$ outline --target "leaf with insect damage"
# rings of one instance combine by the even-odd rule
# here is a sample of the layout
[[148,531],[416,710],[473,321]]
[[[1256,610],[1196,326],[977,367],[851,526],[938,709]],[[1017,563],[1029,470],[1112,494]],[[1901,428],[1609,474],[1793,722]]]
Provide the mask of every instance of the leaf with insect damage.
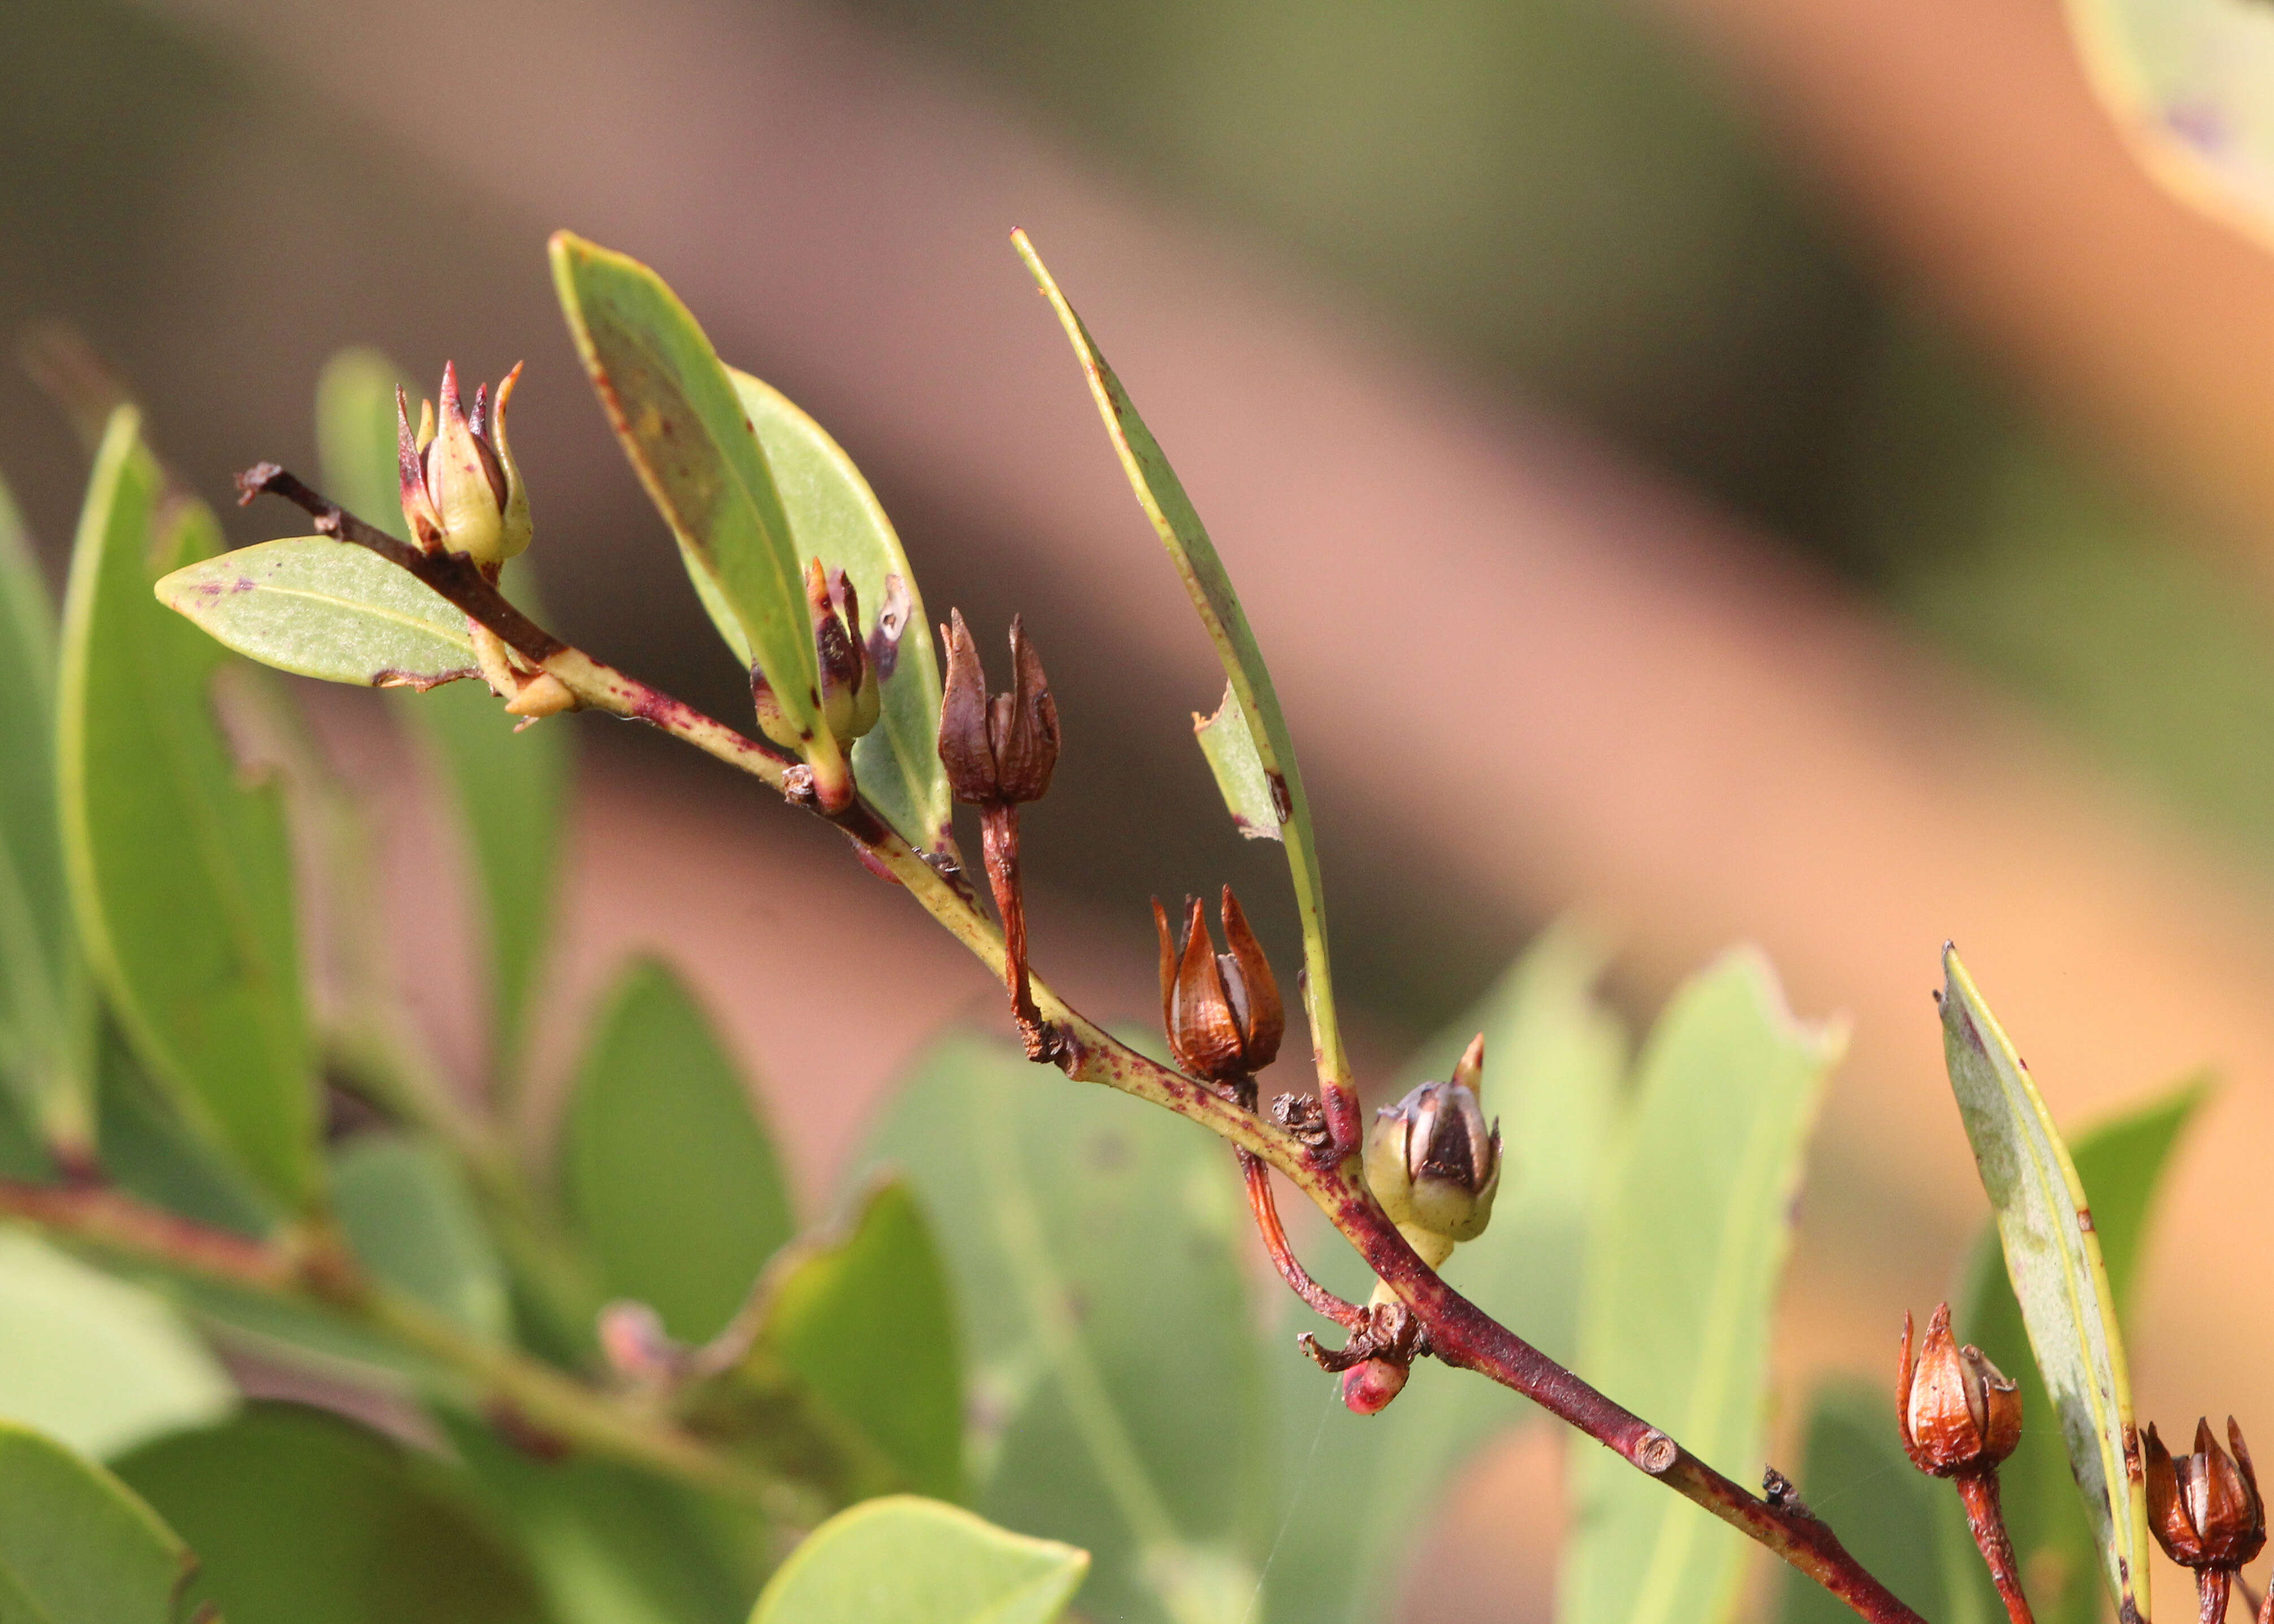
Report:
[[802,739],[817,773],[842,769],[834,738],[821,723],[817,659],[801,557],[766,455],[733,381],[699,324],[662,279],[644,264],[565,232],[554,233],[550,247],[556,289],[581,355],[629,460],[680,543],[683,558],[712,619],[742,665],[764,673],[789,726]]
[[2143,1476],[2138,1474],[2128,1372],[2113,1289],[2078,1170],[2017,1050],[1989,1010],[1952,946],[1945,946],[1941,1007],[1949,1078],[1996,1221],[2007,1276],[2093,1531],[2099,1560],[2122,1618],[2148,1619],[2147,1521]]

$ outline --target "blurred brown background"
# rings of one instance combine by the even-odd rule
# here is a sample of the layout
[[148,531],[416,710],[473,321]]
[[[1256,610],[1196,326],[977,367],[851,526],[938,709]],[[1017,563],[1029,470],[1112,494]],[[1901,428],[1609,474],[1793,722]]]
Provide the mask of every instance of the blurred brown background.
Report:
[[[1812,1372],[1886,1365],[1900,1315],[1939,1297],[1981,1208],[1927,1003],[1939,942],[1954,936],[2065,1119],[2078,1122],[2209,1064],[2225,1081],[2162,1215],[2134,1358],[2146,1413],[2274,1422],[2263,1155],[2274,1132],[2274,261],[2157,192],[2089,96],[2053,0],[1679,0],[1615,9],[1582,0],[1254,1],[840,0],[425,0],[350,9],[272,0],[40,0],[0,10],[0,327],[64,316],[132,376],[167,455],[214,499],[256,457],[311,464],[313,378],[340,344],[376,342],[424,377],[448,354],[482,376],[528,357],[515,436],[535,492],[548,597],[565,633],[697,702],[734,710],[737,685],[582,381],[544,274],[543,235],[561,224],[648,259],[682,290],[727,354],[806,403],[862,463],[903,532],[931,604],[995,628],[1020,610],[1047,654],[1069,733],[1058,788],[1029,823],[1040,958],[1079,1002],[1141,1011],[1152,968],[1145,900],[1224,881],[1276,898],[1277,856],[1232,839],[1186,726],[1220,680],[1100,433],[1077,372],[1005,241],[1023,224],[1083,308],[1206,514],[1274,663],[1321,816],[1341,977],[1370,1077],[1480,990],[1543,921],[1583,906],[1622,944],[1615,991],[1639,1019],[1677,977],[1736,937],[1766,946],[1803,1013],[1846,1012],[1855,1036],[1819,1136],[1787,1316],[1788,1419]],[[814,830],[657,741],[589,720],[564,999],[634,943],[670,950],[731,1022],[820,1191],[894,1068],[944,1019],[993,1017],[980,972]],[[1541,1617],[1547,1451],[1527,1446],[1487,1464],[1408,1609],[1412,1620]],[[0,380],[0,462],[56,558],[84,466],[52,410],[12,372]],[[400,906],[412,931],[445,933],[448,859],[408,839]],[[773,1019],[795,985],[831,988],[832,1031]],[[1296,956],[1286,908],[1256,907],[1277,958]],[[241,539],[279,533],[277,514],[230,515]]]

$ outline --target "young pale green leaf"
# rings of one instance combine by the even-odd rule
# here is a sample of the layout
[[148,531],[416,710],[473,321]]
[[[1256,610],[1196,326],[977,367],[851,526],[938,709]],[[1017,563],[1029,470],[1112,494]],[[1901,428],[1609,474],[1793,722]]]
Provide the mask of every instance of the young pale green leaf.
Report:
[[950,1499],[960,1495],[962,1478],[961,1370],[954,1303],[930,1229],[905,1184],[888,1181],[870,1192],[847,1234],[806,1241],[780,1256],[769,1271],[760,1328],[737,1377],[764,1392],[794,1387],[817,1412],[823,1430],[847,1443],[862,1486],[905,1487]]
[[2124,1617],[2149,1617],[2148,1540],[2143,1475],[2137,1469],[2129,1381],[2116,1305],[2084,1192],[2072,1161],[2017,1051],[1979,995],[1953,947],[1945,946],[1941,1004],[1946,1063],[1954,1095],[1995,1216],[2006,1267],[2096,1539],[2102,1565]]
[[27,1121],[39,1125],[49,1143],[85,1152],[92,1144],[92,997],[72,928],[56,813],[55,691],[56,639],[53,605],[12,500],[0,485],[0,1078]]
[[469,1476],[471,1491],[499,1523],[513,1533],[543,1586],[557,1624],[742,1624],[764,1576],[754,1550],[755,1514],[711,1501],[683,1486],[584,1453],[546,1461],[508,1443],[488,1426],[446,1410],[437,1416]]
[[[2025,1423],[2057,1414],[2038,1372],[1992,1222],[1977,1239],[1953,1316],[1962,1339],[1980,1347],[2000,1369],[2021,1383],[2025,1425],[2021,1443],[2001,1469],[2001,1492],[2009,1535],[2029,1579],[2033,1611],[2043,1624],[2095,1624],[2105,1616],[2099,1545],[2057,1426]],[[2208,1094],[2208,1085],[2198,1080],[2079,1134],[2072,1147],[2074,1167],[2087,1196],[2120,1322],[2125,1320],[2154,1196],[2181,1132]],[[1984,1575],[1969,1568],[1981,1593],[1977,1604],[1993,1615],[1999,1605]]]
[[1283,839],[1283,832],[1270,784],[1235,690],[1228,682],[1222,702],[1214,715],[1193,714],[1194,733],[1239,832],[1246,838]]
[[1059,1618],[1088,1570],[1088,1556],[1081,1549],[1008,1532],[953,1506],[909,1495],[870,1500],[837,1515],[811,1533],[783,1565],[758,1598],[749,1624],[1049,1624]]
[[373,1274],[478,1335],[501,1342],[508,1336],[510,1318],[505,1271],[455,1163],[430,1146],[398,1134],[368,1133],[351,1139],[335,1155],[332,1174],[334,1208],[355,1253]]
[[575,1075],[563,1134],[561,1182],[568,1207],[599,1265],[603,1288],[610,1296],[636,1299],[655,1308],[670,1334],[689,1342],[706,1341],[723,1328],[753,1289],[769,1258],[793,1236],[794,1225],[780,1163],[742,1076],[689,990],[666,965],[642,959],[620,977]]
[[117,1474],[182,1533],[201,1561],[192,1599],[217,1604],[230,1624],[367,1624],[399,1620],[430,1624],[550,1624],[537,1583],[523,1558],[500,1538],[445,1467],[327,1413],[286,1405],[256,1405],[223,1427],[174,1435],[119,1461]]
[[[1567,922],[1545,932],[1480,1004],[1422,1049],[1397,1087],[1447,1076],[1473,1033],[1487,1038],[1483,1105],[1504,1132],[1502,1188],[1487,1232],[1457,1250],[1446,1274],[1463,1292],[1559,1361],[1575,1358],[1580,1282],[1597,1177],[1616,1116],[1629,1048],[1624,1030],[1593,993],[1604,953],[1582,929]],[[1269,1573],[1268,1614],[1274,1624],[1366,1624],[1389,1615],[1419,1524],[1467,1458],[1539,1412],[1507,1389],[1424,1361],[1384,1417],[1359,1418],[1341,1408],[1331,1380],[1286,1351],[1292,1332],[1311,1320],[1297,1312],[1275,1340],[1269,1366],[1281,1398],[1284,1532]],[[1304,1248],[1337,1291],[1362,1299],[1371,1280],[1353,1252],[1327,1240]]]
[[215,673],[230,657],[205,634],[163,607],[151,593],[153,574],[218,552],[219,530],[202,506],[164,493],[162,474],[139,441],[137,413],[120,409],[99,453],[77,541],[64,613],[58,727],[60,807],[73,911],[90,959],[139,1057],[193,1122],[289,1211],[307,1206],[318,1188],[316,1094],[301,987],[290,847],[275,786],[245,784],[214,713]]
[[1335,1011],[1321,884],[1307,802],[1291,739],[1265,662],[1228,574],[1180,482],[1118,380],[1022,231],[1013,233],[1013,243],[1056,312],[1081,363],[1101,415],[1137,500],[1164,545],[1215,646],[1239,706],[1281,831],[1303,924],[1309,1012],[1322,1077],[1346,1082],[1349,1074]]
[[[1603,1184],[1588,1245],[1577,1366],[1604,1391],[1726,1470],[1747,1470],[1765,1448],[1770,1331],[1810,1124],[1842,1037],[1793,1020],[1770,967],[1756,952],[1729,954],[1678,993],[1645,1045],[1632,1112]],[[1575,1530],[1564,1555],[1557,1616],[1562,1624],[1713,1624],[1732,1606],[1746,1548],[1743,1537],[1603,1450],[1577,1455],[1571,1477]]]
[[[485,936],[494,1071],[512,1079],[521,1060],[527,1011],[552,928],[564,821],[573,774],[574,732],[562,726],[540,726],[520,731],[484,683],[470,682],[433,693],[401,696],[403,720],[456,799],[476,869]],[[370,350],[349,350],[332,358],[319,381],[317,407],[318,438],[327,489],[360,516],[400,538],[395,390],[406,380],[389,359]],[[502,583],[509,598],[544,622],[528,553],[507,562]],[[464,618],[451,609],[461,634]]]
[[[1982,1563],[1949,1487],[1914,1469],[1897,1438],[1892,1392],[1843,1378],[1817,1394],[1807,1425],[1800,1486],[1807,1505],[1832,1525],[1851,1554],[1919,1615],[1938,1624],[1990,1624],[2005,1613],[1980,1571]],[[1848,1624],[1856,1616],[1839,1598],[1799,1570],[1782,1571],[1778,1624]],[[2034,1605],[2041,1577],[2031,1568],[2029,1583]]]
[[151,1293],[67,1257],[26,1231],[0,1230],[0,1417],[36,1428],[75,1449],[102,1459],[165,1432],[212,1424],[235,1407],[237,1389],[211,1354],[167,1304]]
[[847,454],[813,419],[768,384],[729,367],[727,372],[763,446],[799,553],[845,570],[857,592],[865,632],[874,633],[885,615],[892,618],[887,635],[898,639],[892,671],[885,676],[880,721],[854,747],[853,762],[862,793],[910,845],[921,852],[953,855],[952,800],[937,748],[942,681],[930,628],[913,570],[881,504]]
[[156,598],[230,649],[270,666],[303,676],[359,686],[425,688],[478,674],[464,614],[414,577],[362,548],[315,535],[257,544],[184,567],[156,583]]
[[[1082,1604],[1093,1616],[1150,1624],[1200,1616],[1229,1599],[1232,1616],[1252,1598],[1270,1536],[1267,1492],[1271,1442],[1247,1259],[1253,1241],[1237,1169],[1223,1146],[1171,1115],[1108,1089],[1073,1089],[1031,1066],[1013,1045],[961,1038],[945,1043],[920,1063],[860,1163],[901,1168],[932,1219],[953,1276],[969,1375],[971,1503],[1003,1525],[1081,1545],[1097,1558]],[[1162,1327],[1176,1327],[1172,1353],[1160,1347]]]
[[683,557],[721,632],[744,665],[764,673],[792,728],[833,760],[834,746],[820,721],[817,655],[800,555],[769,462],[733,382],[701,327],[661,278],[644,264],[565,232],[556,232],[550,247],[556,289],[581,355],[634,468],[681,544]]
[[2274,246],[2274,92],[2251,67],[2274,52],[2274,19],[2251,0],[2069,0],[2067,7],[2089,76],[2133,149],[2151,173],[2180,197],[2267,246]]
[[0,1620],[8,1624],[171,1624],[185,1616],[183,1590],[198,1565],[189,1548],[143,1501],[110,1473],[28,1428],[0,1422]]

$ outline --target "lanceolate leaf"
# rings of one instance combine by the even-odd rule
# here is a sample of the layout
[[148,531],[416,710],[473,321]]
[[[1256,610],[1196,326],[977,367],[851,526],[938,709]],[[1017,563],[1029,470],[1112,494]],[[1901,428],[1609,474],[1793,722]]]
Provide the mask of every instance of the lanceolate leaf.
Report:
[[[2021,1444],[2001,1469],[2002,1496],[2009,1534],[2029,1580],[2033,1611],[2042,1624],[2096,1624],[2105,1615],[2099,1544],[2072,1473],[2059,1428],[2049,1423],[2055,1413],[2037,1371],[2018,1302],[2009,1283],[1993,1223],[1978,1238],[1953,1318],[1961,1338],[1981,1347],[2005,1372],[2021,1382],[2025,1425]],[[2082,1132],[2073,1145],[2073,1161],[2090,1205],[2120,1320],[2125,1320],[2153,1198],[2179,1137],[2209,1090],[2199,1081]],[[1999,1603],[1979,1574],[1980,1605],[1994,1617]],[[2026,1425],[2029,1417],[2046,1417],[2044,1426]]]
[[693,996],[666,966],[648,959],[633,965],[618,981],[576,1072],[564,1127],[561,1167],[562,1190],[610,1296],[636,1299],[656,1308],[671,1335],[688,1342],[704,1342],[720,1331],[754,1288],[767,1260],[793,1235],[794,1222],[779,1159],[742,1079]]
[[814,420],[768,384],[729,367],[728,372],[766,455],[798,553],[846,570],[857,592],[863,628],[875,650],[880,615],[893,617],[893,666],[883,683],[880,721],[854,747],[853,758],[861,790],[906,840],[921,852],[953,854],[952,801],[937,748],[942,681],[929,621],[913,570],[884,509],[848,456]]
[[0,1422],[0,1617],[11,1624],[171,1624],[183,1616],[182,1591],[198,1563],[181,1539],[115,1477],[31,1430]]
[[637,261],[561,231],[550,242],[555,283],[576,342],[627,454],[672,529],[715,620],[742,663],[764,673],[792,727],[833,757],[834,747],[820,723],[817,658],[800,558],[769,463],[732,381],[700,326],[659,275]]
[[59,718],[60,800],[73,909],[93,963],[141,1059],[194,1122],[289,1210],[306,1205],[317,1185],[315,1093],[300,981],[289,846],[275,786],[246,785],[215,717],[213,685],[226,652],[154,598],[150,560],[168,568],[217,552],[220,537],[209,512],[182,498],[162,500],[162,474],[139,442],[135,412],[116,412],[97,461],[76,547],[65,612]]
[[1321,886],[1306,801],[1291,739],[1265,662],[1227,573],[1177,475],[1081,321],[1021,231],[1013,243],[1058,314],[1081,360],[1101,414],[1137,499],[1168,550],[1216,650],[1241,710],[1281,828],[1304,928],[1309,1011],[1322,1076],[1346,1083],[1349,1073],[1335,1012]]
[[960,1493],[963,1413],[959,1335],[950,1288],[929,1228],[905,1184],[878,1184],[862,1202],[847,1234],[804,1243],[781,1256],[769,1273],[762,1325],[739,1376],[765,1391],[794,1385],[821,1430],[844,1442],[859,1479],[953,1499]]
[[900,1495],[870,1501],[838,1515],[812,1532],[774,1575],[757,1602],[750,1624],[1048,1624],[1059,1618],[1088,1568],[1088,1553],[1073,1547],[1012,1534],[955,1507]]
[[161,579],[155,589],[160,601],[189,619],[225,646],[271,666],[304,676],[359,686],[428,688],[478,674],[464,614],[412,576],[364,549],[320,536],[260,543],[189,565]]
[[[1588,1247],[1577,1367],[1610,1396],[1669,1432],[1700,1457],[1736,1474],[1751,1473],[1761,1461],[1766,1432],[1770,1327],[1801,1176],[1803,1144],[1841,1037],[1795,1023],[1765,960],[1746,951],[1728,957],[1682,989],[1653,1030],[1642,1057],[1633,1112],[1603,1188]],[[1566,1549],[1557,1613],[1562,1624],[1709,1624],[1728,1615],[1742,1571],[1745,1543],[1735,1531],[1601,1449],[1577,1453],[1572,1479],[1576,1530]]]
[[1945,947],[1946,985],[1940,999],[1950,1079],[1996,1220],[2009,1277],[2119,1607],[2125,1619],[2148,1617],[2146,1508],[2143,1479],[2127,1471],[2127,1453],[2135,1449],[2128,1375],[2114,1299],[2082,1183],[2022,1058],[1975,988],[1953,948]]
[[[573,772],[574,730],[557,723],[518,730],[485,683],[473,680],[434,693],[401,695],[403,717],[453,794],[474,863],[488,952],[493,1060],[501,1078],[510,1080],[522,1056],[525,1016],[551,933],[564,816]],[[360,516],[400,537],[395,389],[404,380],[390,360],[369,350],[350,350],[328,363],[318,388],[317,419],[326,489]],[[508,561],[502,583],[508,596],[543,623],[528,553]],[[463,613],[444,604],[461,636],[466,633]]]
[[52,604],[9,493],[0,486],[0,1075],[29,1122],[42,1126],[49,1141],[87,1149],[92,1137],[91,1000],[72,929],[56,816],[54,707],[56,636]]

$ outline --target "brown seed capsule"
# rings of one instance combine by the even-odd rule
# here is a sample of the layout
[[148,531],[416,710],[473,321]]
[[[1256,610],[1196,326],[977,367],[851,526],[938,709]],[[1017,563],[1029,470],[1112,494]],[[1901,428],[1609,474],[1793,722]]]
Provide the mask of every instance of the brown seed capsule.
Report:
[[1163,1026],[1173,1054],[1188,1072],[1213,1082],[1231,1082],[1252,1077],[1276,1059],[1284,1030],[1284,1007],[1268,961],[1229,886],[1221,892],[1220,914],[1228,951],[1217,953],[1209,935],[1202,903],[1190,899],[1181,946],[1173,943],[1166,912],[1156,898],[1153,904],[1159,944]]
[[398,388],[398,459],[403,512],[418,545],[425,551],[463,553],[490,571],[526,547],[532,534],[527,495],[506,439],[505,412],[522,368],[517,365],[499,385],[493,413],[488,410],[486,385],[478,389],[471,418],[463,410],[454,366],[447,362],[440,387],[439,423],[433,402],[424,402],[417,433],[410,427],[404,393]]
[[2219,1447],[2205,1417],[2199,1420],[2193,1453],[2174,1458],[2150,1424],[2143,1447],[2149,1517],[2160,1544],[2174,1562],[2193,1568],[2237,1569],[2255,1558],[2266,1542],[2264,1511],[2250,1457],[2238,1425],[2231,1417],[2227,1425],[2233,1458]]
[[953,794],[968,804],[1017,803],[1039,800],[1047,791],[1061,748],[1058,713],[1038,655],[1024,636],[1021,619],[1014,617],[1010,632],[1014,682],[1011,691],[989,698],[977,651],[960,611],[952,611],[950,626],[941,628],[947,659],[937,748]]
[[2009,1455],[2019,1442],[2022,1425],[2022,1399],[2017,1386],[1974,1346],[1957,1346],[1952,1333],[1948,1304],[1939,1304],[1914,1360],[1912,1320],[1907,1313],[1898,1373],[1898,1428],[1908,1455],[1921,1470],[1940,1477],[1992,1470]]

